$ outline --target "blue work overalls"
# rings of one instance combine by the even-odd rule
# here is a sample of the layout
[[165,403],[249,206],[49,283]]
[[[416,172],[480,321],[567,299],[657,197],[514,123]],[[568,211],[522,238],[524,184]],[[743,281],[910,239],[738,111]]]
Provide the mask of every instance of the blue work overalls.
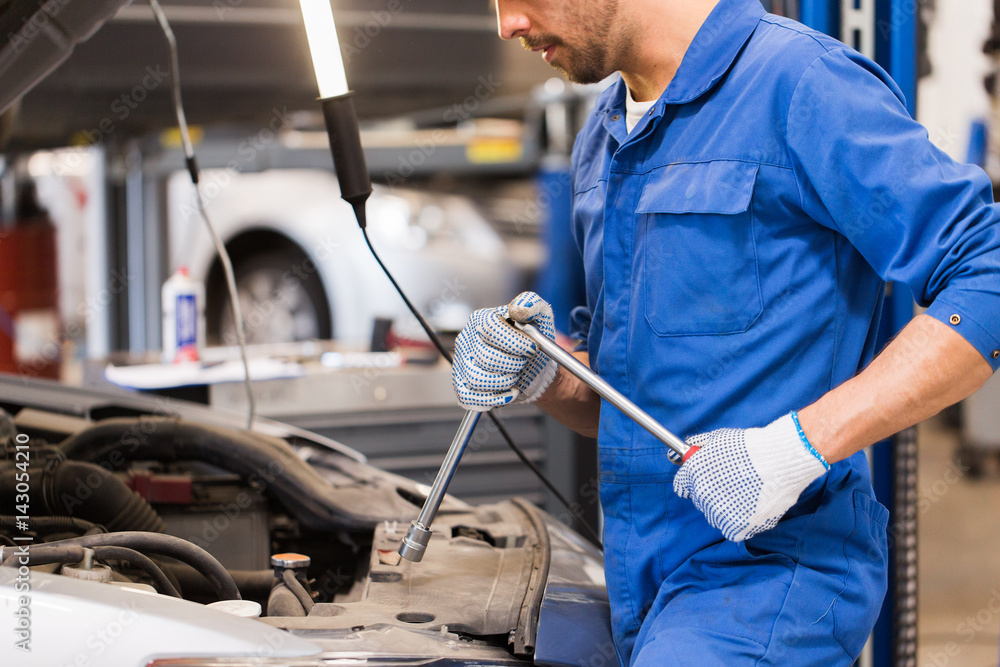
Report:
[[[754,428],[807,405],[861,370],[873,355],[885,279],[905,283],[932,316],[957,330],[996,367],[1000,353],[1000,235],[988,177],[977,168],[956,164],[928,142],[926,130],[909,118],[897,87],[877,65],[829,37],[765,12],[757,0],[722,0],[697,34],[671,84],[630,135],[625,128],[625,87],[621,79],[603,93],[576,142],[573,159],[573,229],[586,266],[587,305],[574,311],[575,331],[595,371],[668,427],[684,437],[720,427]],[[847,665],[861,652],[886,590],[887,510],[874,499],[867,462],[861,452],[835,465],[811,486],[777,527],[743,543],[729,542],[671,488],[675,471],[660,443],[606,402],[601,411],[599,440],[606,569],[617,649],[622,665]]]

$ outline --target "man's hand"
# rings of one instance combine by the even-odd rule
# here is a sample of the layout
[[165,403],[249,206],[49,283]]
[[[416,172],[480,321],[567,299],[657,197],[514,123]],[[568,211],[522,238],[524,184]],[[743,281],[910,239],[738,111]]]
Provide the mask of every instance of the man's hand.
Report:
[[530,402],[536,400],[552,382],[558,365],[538,349],[528,337],[516,330],[505,321],[509,318],[522,323],[532,323],[549,338],[554,338],[554,319],[550,305],[533,292],[523,292],[507,306],[478,310],[471,315],[469,322],[457,338],[452,376],[453,386],[461,406],[469,410],[483,411],[512,402]]
[[674,489],[679,496],[692,499],[696,508],[704,514],[712,526],[722,531],[728,540],[742,541],[775,526],[809,484],[827,471],[830,467],[820,454],[811,446],[798,424],[797,415],[793,412],[762,428],[746,429],[721,429],[687,438],[688,445],[700,447],[681,467],[674,480]]

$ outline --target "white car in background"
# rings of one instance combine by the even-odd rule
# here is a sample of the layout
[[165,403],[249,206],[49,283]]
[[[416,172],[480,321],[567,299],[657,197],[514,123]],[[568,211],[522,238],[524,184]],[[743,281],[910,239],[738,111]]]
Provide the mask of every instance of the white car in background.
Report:
[[[336,179],[331,173],[305,169],[278,169],[252,173],[205,169],[201,178],[209,215],[231,256],[250,344],[333,338],[348,345],[369,343],[375,318],[392,318],[398,335],[420,337],[419,328],[368,251],[350,206],[341,199]],[[467,198],[376,185],[368,204],[368,230],[373,244],[408,296],[438,330],[460,330],[473,309],[508,301],[515,286],[515,272],[508,260],[504,242]],[[206,321],[209,344],[234,342],[235,336],[221,265],[196,205],[195,194],[186,172],[176,172],[167,182],[169,272],[185,265],[193,278],[205,283],[207,299]]]

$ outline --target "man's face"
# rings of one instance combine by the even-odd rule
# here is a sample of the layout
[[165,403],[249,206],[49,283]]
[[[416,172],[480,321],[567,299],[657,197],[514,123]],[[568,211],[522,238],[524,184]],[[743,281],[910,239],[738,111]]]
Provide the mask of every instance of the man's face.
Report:
[[545,61],[563,73],[569,80],[579,83],[597,83],[616,70],[615,60],[620,54],[621,40],[613,38],[615,18],[618,14],[619,0],[496,0],[500,36],[505,39],[519,38],[526,49],[540,52]]

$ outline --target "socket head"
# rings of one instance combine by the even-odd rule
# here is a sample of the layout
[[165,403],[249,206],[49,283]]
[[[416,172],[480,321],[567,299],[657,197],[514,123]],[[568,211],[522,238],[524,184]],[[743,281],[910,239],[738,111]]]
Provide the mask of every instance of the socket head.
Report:
[[401,557],[412,562],[420,562],[422,559],[431,536],[433,532],[421,524],[417,521],[413,521],[410,527],[401,542],[398,551]]

